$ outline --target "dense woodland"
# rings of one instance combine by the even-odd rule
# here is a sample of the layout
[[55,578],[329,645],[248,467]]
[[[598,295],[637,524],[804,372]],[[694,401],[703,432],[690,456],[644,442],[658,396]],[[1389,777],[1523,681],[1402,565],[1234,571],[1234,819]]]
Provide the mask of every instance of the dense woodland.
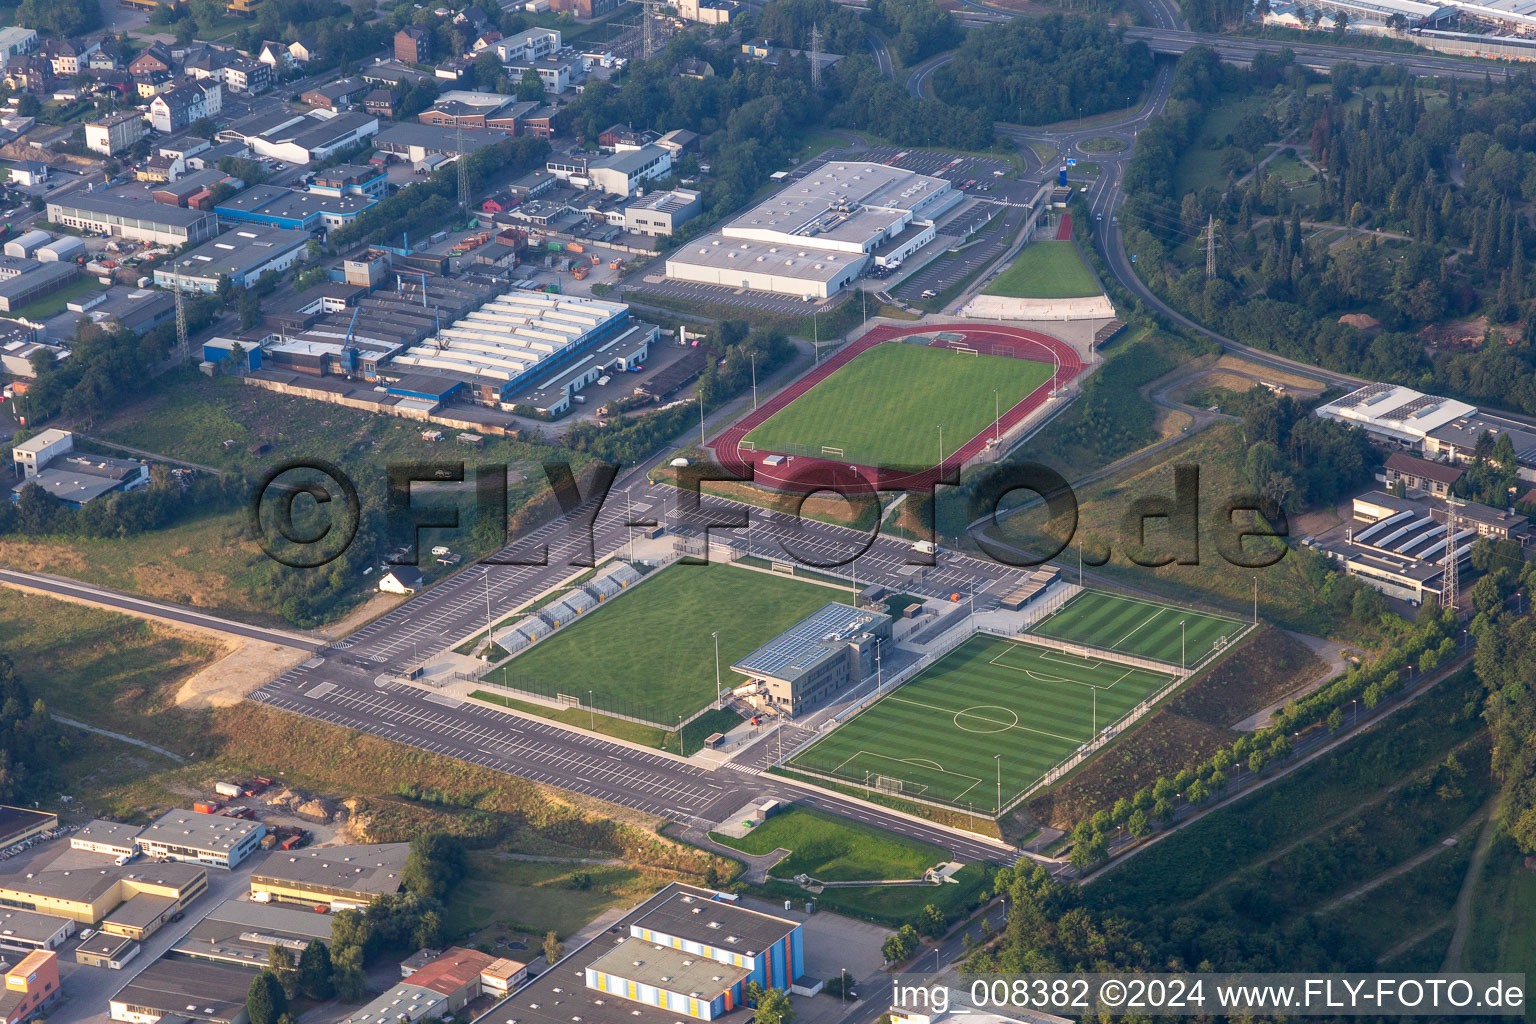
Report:
[[[1446,81],[1434,90],[1395,69],[1336,68],[1323,87],[1313,88],[1312,74],[1271,60],[1245,71],[1221,64],[1203,48],[1181,58],[1168,110],[1140,134],[1127,176],[1127,243],[1145,280],[1174,305],[1238,341],[1335,369],[1458,396],[1500,408],[1536,413],[1536,290],[1528,281],[1533,242],[1527,206],[1536,196],[1536,81],[1525,75],[1474,85]],[[1262,168],[1249,172],[1257,153],[1278,141],[1293,144],[1322,172],[1319,183],[1295,189]],[[1227,183],[1180,194],[1175,182],[1181,156],[1195,146],[1218,147]],[[1484,343],[1471,349],[1431,349],[1420,331],[1447,319],[1482,315],[1490,324]],[[1222,140],[1203,134],[1206,121],[1220,105],[1255,96],[1270,98],[1265,113],[1247,116]],[[1215,225],[1217,275],[1205,275],[1205,230],[1211,217]],[[1308,237],[1332,224],[1361,229],[1353,239],[1314,241]],[[1364,325],[1340,320],[1353,313],[1369,318]]]
[[933,79],[935,96],[958,106],[982,107],[993,120],[1036,125],[1127,107],[1142,93],[1153,75],[1153,56],[1144,42],[1125,43],[1120,31],[1102,19],[1051,14],[1035,19],[1016,19],[986,32],[970,32],[952,60],[936,70]]

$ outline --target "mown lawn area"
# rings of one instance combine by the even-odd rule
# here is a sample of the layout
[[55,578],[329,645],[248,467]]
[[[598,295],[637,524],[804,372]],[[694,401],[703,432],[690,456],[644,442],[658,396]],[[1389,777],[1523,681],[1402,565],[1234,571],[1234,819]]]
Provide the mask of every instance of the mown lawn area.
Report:
[[769,871],[773,877],[792,878],[801,872],[821,881],[890,880],[920,878],[925,870],[949,859],[950,853],[939,846],[798,806],[767,819],[739,840],[712,832],[712,840],[751,855],[764,855],[782,847],[792,852]]
[[1053,365],[1001,356],[971,355],[944,348],[887,342],[864,351],[750,432],[747,439],[761,451],[819,455],[824,445],[841,450],[841,460],[865,465],[920,469],[937,464],[940,423],[947,457],[961,444],[991,429],[998,409],[1007,410],[1043,385],[1052,375]]
[[1048,240],[1028,243],[1010,266],[982,290],[984,294],[1023,298],[1068,298],[1101,295],[1101,289],[1079,255],[1073,242]]
[[953,876],[954,882],[940,885],[844,887],[825,888],[820,894],[812,896],[791,882],[773,879],[761,888],[764,894],[775,899],[791,899],[798,909],[807,899],[814,900],[818,908],[869,920],[893,929],[914,922],[924,907],[931,904],[939,908],[949,922],[958,920],[983,902],[993,873],[989,865],[971,862]]
[[706,565],[675,565],[653,575],[530,648],[485,677],[486,681],[550,697],[567,694],[595,707],[663,724],[687,716],[715,700],[717,677],[713,633],[719,632],[719,680],[727,688],[739,681],[728,667],[828,602],[849,600],[846,591],[718,563]]

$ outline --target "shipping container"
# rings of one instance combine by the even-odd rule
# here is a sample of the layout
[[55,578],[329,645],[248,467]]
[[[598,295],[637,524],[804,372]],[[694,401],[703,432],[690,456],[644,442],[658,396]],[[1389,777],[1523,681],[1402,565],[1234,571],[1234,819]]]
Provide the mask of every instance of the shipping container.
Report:
[[192,806],[193,810],[198,813],[209,814],[216,814],[223,806],[221,802],[213,800],[206,801],[195,801]]
[[565,245],[565,250],[574,253],[585,253],[585,247],[581,242],[571,241]]
[[217,782],[214,787],[216,793],[226,797],[237,798],[243,795],[243,790],[241,786],[237,784],[228,782]]

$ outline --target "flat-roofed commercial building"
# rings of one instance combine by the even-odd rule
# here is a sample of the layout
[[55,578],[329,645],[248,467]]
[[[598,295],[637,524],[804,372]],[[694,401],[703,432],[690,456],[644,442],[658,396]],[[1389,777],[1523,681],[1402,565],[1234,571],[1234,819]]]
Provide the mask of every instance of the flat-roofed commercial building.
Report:
[[258,847],[267,830],[264,824],[246,819],[206,814],[177,809],[165,813],[144,829],[136,839],[137,844],[147,855],[209,866],[233,868]]
[[110,1000],[111,1019],[129,1024],[154,1024],[163,1017],[174,1016],[206,1024],[247,1024],[246,998],[251,982],[260,973],[253,969],[197,960],[164,958],[148,966]]
[[481,404],[502,404],[519,391],[579,371],[580,364],[595,361],[593,350],[639,326],[659,334],[659,329],[632,322],[627,304],[533,291],[514,291],[496,297],[426,340],[393,357],[389,370],[437,373],[468,382]]
[[671,234],[679,227],[700,214],[703,207],[701,196],[696,190],[675,189],[653,193],[630,202],[623,210],[623,225],[626,231],[654,236]]
[[307,255],[311,235],[306,231],[254,226],[243,226],[227,232],[157,268],[154,273],[155,283],[162,287],[213,293],[217,291],[220,277],[228,277],[235,286],[250,288],[268,271],[280,273]]
[[[71,850],[61,843],[51,843],[36,856],[14,858],[6,865],[11,872],[0,876],[0,903],[110,931],[136,939],[144,938],[176,911],[182,909],[207,890],[206,870],[193,864],[139,862],[120,866],[100,855]],[[141,916],[139,907],[110,923],[109,919],[118,909],[139,896],[154,897],[139,906],[146,909],[152,903],[167,912]]]
[[334,847],[273,853],[251,874],[252,895],[268,894],[271,900],[312,906],[319,904],[366,906],[379,896],[399,891],[404,865],[409,852],[408,843]]
[[801,979],[805,968],[800,922],[747,909],[729,897],[707,889],[673,883],[629,912],[613,927],[567,955],[565,960],[516,992],[497,1009],[498,1016],[519,1024],[567,1024],[574,1019],[589,1024],[676,1024],[689,1018],[747,1024],[753,1016],[744,999],[749,984],[784,990]]
[[1458,419],[1475,415],[1476,407],[1460,401],[1424,394],[1407,387],[1374,382],[1316,409],[1316,415],[1360,427],[1379,440],[1413,450],[1423,450],[1426,436],[1436,429]]
[[76,946],[75,958],[79,964],[113,970],[119,970],[137,957],[142,950],[142,946],[136,940],[106,932],[100,932]]
[[314,912],[311,908],[229,899],[212,910],[172,947],[176,955],[197,959],[205,959],[260,969],[267,967],[271,950],[279,946],[288,950],[296,960],[312,940],[329,946],[331,918]]
[[75,924],[72,920],[18,909],[0,908],[0,948],[25,951],[55,949],[74,934]]
[[47,203],[48,220],[73,228],[129,239],[176,246],[201,243],[218,234],[217,218],[213,213],[151,202],[104,195],[73,193],[67,197]]
[[111,856],[131,856],[137,853],[138,849],[134,841],[142,830],[142,826],[107,821],[100,819],[95,819],[80,828],[69,837],[71,848]]
[[763,688],[769,704],[789,715],[796,715],[869,676],[876,668],[878,645],[891,639],[891,619],[884,612],[856,609],[833,601],[731,666],[733,671],[743,674]]
[[743,986],[750,973],[746,968],[722,963],[636,938],[626,938],[586,968],[586,984],[589,988],[702,1020],[712,1020],[729,1012],[744,1002]]
[[225,200],[214,208],[221,221],[227,224],[249,224],[267,227],[314,232],[343,225],[353,220],[377,201],[371,196],[359,194],[333,194],[321,192],[302,192],[271,185],[258,185]]
[[[0,805],[0,850],[58,829],[59,819],[56,813],[4,805]],[[72,449],[73,437],[71,432],[50,428],[13,448],[13,463],[20,474],[27,477],[34,476],[52,459]]]
[[948,181],[879,163],[841,161],[827,164],[728,221],[720,229],[690,241],[666,260],[668,278],[730,287],[823,298],[851,284],[869,265],[895,265],[937,237],[935,219],[964,198]]

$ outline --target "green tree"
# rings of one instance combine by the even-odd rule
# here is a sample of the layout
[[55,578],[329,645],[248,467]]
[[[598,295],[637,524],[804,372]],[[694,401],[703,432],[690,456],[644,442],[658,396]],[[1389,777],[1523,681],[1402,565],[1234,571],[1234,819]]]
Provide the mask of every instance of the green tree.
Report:
[[351,946],[333,951],[333,990],[336,997],[345,1001],[354,1002],[361,1000],[366,994],[367,982],[363,966],[361,947]]
[[281,945],[274,945],[269,949],[267,969],[276,977],[282,988],[286,1000],[292,1000],[299,992],[299,975],[292,954],[287,948]]
[[753,1016],[753,1024],[793,1024],[796,1014],[795,1008],[790,1001],[787,992],[774,988],[766,990],[758,1001]]
[[263,970],[252,981],[248,989],[246,1005],[251,1024],[277,1024],[278,1019],[287,1009],[287,999],[281,983],[275,974],[269,970]]
[[918,932],[924,937],[936,939],[942,936],[945,932],[947,923],[943,911],[934,904],[926,904],[917,916],[915,926]]
[[306,998],[314,1000],[330,999],[334,992],[332,979],[333,969],[329,948],[317,939],[311,941],[302,952],[298,964],[300,989]]
[[421,896],[441,898],[462,878],[466,866],[465,853],[461,840],[442,832],[431,832],[412,839],[410,850],[402,872],[402,884],[409,891]]
[[1150,818],[1145,811],[1137,810],[1130,815],[1127,822],[1127,830],[1131,836],[1137,839],[1145,838],[1152,830]]
[[542,948],[547,963],[552,966],[564,956],[564,947],[555,931],[551,930],[544,935]]
[[524,70],[517,86],[516,97],[519,101],[542,101],[545,97],[545,87],[536,70],[530,67]]
[[907,960],[916,954],[920,946],[920,938],[915,928],[908,924],[902,926],[883,942],[881,952],[882,958],[889,963],[899,963]]

